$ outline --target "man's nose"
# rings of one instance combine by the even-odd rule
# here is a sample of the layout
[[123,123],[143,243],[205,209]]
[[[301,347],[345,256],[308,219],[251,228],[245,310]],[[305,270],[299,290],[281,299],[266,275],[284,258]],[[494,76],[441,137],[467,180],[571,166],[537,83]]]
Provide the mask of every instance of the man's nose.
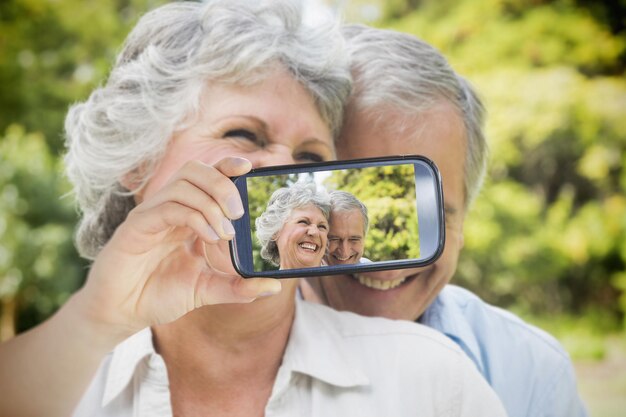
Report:
[[349,242],[345,240],[342,240],[340,246],[339,245],[342,254],[346,254],[349,253],[349,247],[350,249]]

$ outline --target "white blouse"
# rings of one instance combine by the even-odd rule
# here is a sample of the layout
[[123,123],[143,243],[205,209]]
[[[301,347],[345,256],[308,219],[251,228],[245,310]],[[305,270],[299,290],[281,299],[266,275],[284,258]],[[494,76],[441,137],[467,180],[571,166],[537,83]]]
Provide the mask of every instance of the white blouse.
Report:
[[[445,417],[449,416],[486,417],[507,416],[499,400],[474,365],[454,343],[432,329],[410,322],[364,317],[297,300],[295,318],[284,357],[265,411],[265,417],[293,416],[390,417],[417,416]],[[161,356],[154,351],[151,330],[147,328],[118,345],[104,360],[91,384],[75,411],[74,417],[168,417],[172,415],[166,366]]]

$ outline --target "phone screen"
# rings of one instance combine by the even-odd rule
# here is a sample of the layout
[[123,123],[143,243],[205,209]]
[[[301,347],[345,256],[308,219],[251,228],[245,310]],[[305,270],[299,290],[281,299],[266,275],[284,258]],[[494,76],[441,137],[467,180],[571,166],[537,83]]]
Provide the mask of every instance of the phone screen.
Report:
[[[402,158],[388,158],[331,163],[258,170],[236,180],[247,214],[235,224],[237,233],[233,256],[236,268],[245,276],[300,276],[339,273],[351,269],[379,270],[423,264],[438,255],[443,237],[443,225],[439,177],[435,166],[424,158],[412,159]],[[305,194],[331,203],[327,214],[314,203],[308,203]],[[280,205],[280,197],[291,202]]]

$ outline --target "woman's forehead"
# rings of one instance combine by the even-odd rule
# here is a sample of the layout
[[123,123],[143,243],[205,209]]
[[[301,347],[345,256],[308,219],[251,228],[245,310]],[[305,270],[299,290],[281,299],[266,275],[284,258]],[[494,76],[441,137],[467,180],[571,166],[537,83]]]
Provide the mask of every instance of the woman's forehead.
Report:
[[332,138],[328,123],[324,121],[310,93],[286,71],[277,71],[261,81],[251,85],[241,85],[211,84],[207,86],[201,97],[200,110],[201,117],[207,122],[212,122],[232,115],[245,116],[257,119],[265,125],[271,135],[282,137],[295,137],[316,139],[325,143],[332,145]]

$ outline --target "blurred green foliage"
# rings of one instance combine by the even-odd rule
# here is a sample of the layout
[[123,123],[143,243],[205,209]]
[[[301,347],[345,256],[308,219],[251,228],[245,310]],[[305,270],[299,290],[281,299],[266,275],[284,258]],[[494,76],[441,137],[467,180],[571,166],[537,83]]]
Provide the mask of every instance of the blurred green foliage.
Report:
[[82,262],[78,261],[72,241],[72,232],[75,221],[70,198],[60,198],[70,190],[61,173],[60,160],[50,153],[41,133],[27,134],[22,126],[12,124],[0,138],[0,243],[0,299],[3,319],[1,331],[4,337],[10,336],[13,331],[13,324],[9,319],[20,317],[18,330],[34,325],[50,315],[80,284],[82,277]]
[[252,251],[254,267],[254,271],[271,271],[279,269],[269,262],[263,259],[260,254],[261,246],[256,236],[256,219],[264,213],[267,207],[267,204],[272,194],[279,189],[293,184],[298,181],[298,176],[294,174],[288,175],[278,175],[259,177],[252,177],[247,180],[248,203],[248,207],[250,218],[250,225],[252,233]]
[[364,247],[364,256],[373,261],[381,261],[415,259],[420,256],[418,226],[415,199],[416,199],[414,170],[412,165],[402,165],[335,171],[326,181],[329,190],[339,190],[350,192],[368,208],[369,230],[366,236]]
[[86,98],[92,88],[103,80],[126,34],[141,13],[163,1],[143,0],[89,1],[3,0],[0,6],[0,340],[11,336],[14,331],[22,331],[45,319],[80,286],[85,275],[86,263],[78,257],[73,247],[72,238],[76,215],[71,196],[62,199],[71,190],[63,178],[61,164],[63,122],[69,103]]
[[[593,318],[595,327],[607,331],[623,326],[626,309],[626,26],[625,0],[392,0],[354,0],[340,2],[347,6],[346,17],[412,33],[438,47],[449,59],[455,69],[472,81],[481,93],[489,112],[487,131],[491,148],[489,179],[466,221],[465,246],[455,280],[496,304],[530,314],[564,313]],[[151,0],[102,0],[98,1],[6,0],[0,2],[0,276],[1,324],[23,330],[47,316],[77,288],[85,274],[85,266],[71,248],[72,226],[76,220],[70,198],[60,198],[69,191],[60,174],[63,117],[70,103],[85,99],[89,91],[103,80],[126,33],[141,13],[165,1]]]
[[0,4],[0,83],[0,126],[2,130],[11,123],[23,124],[28,131],[42,132],[52,150],[56,152],[61,149],[63,120],[69,103],[85,98],[92,89],[104,79],[126,34],[141,12],[166,1],[143,0],[117,0],[95,1],[71,0],[56,1],[46,0],[3,0]]

